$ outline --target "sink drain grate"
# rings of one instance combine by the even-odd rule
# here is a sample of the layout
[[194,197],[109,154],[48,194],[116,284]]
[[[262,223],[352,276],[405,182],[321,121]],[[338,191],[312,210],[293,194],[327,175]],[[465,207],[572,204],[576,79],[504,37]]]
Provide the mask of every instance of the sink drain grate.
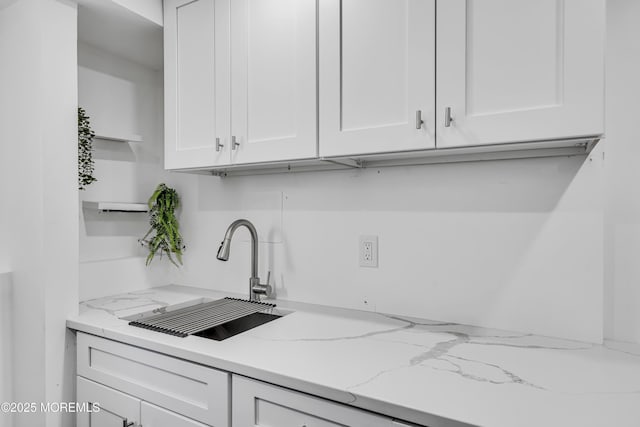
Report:
[[270,311],[274,308],[275,304],[231,298],[222,299],[187,307],[170,312],[159,314],[145,319],[128,322],[131,325],[181,337],[185,337],[254,313]]

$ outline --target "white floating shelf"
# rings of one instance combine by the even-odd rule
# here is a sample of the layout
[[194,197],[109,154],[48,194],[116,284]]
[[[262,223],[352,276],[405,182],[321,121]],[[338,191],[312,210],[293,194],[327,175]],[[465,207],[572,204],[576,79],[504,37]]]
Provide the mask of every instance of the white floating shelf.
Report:
[[95,210],[99,212],[148,212],[148,204],[144,203],[137,203],[115,202],[102,202],[82,201],[83,208]]
[[106,140],[116,142],[134,142],[138,143],[143,141],[142,136],[133,134],[131,135],[110,135],[103,133],[96,133],[94,137],[96,139]]

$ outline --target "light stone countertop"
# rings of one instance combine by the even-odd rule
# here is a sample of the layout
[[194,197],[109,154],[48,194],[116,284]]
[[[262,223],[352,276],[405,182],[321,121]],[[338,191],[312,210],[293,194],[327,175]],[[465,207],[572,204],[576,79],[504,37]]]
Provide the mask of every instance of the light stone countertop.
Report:
[[294,311],[281,318],[222,341],[215,341],[193,336],[180,338],[132,326],[120,318],[201,298],[247,297],[195,288],[172,285],[164,287],[82,302],[79,315],[66,321],[69,328],[126,343],[297,390],[430,427],[458,426],[467,424],[490,427],[607,426],[640,426],[640,355],[586,343],[410,318],[282,301],[274,301],[281,309]]

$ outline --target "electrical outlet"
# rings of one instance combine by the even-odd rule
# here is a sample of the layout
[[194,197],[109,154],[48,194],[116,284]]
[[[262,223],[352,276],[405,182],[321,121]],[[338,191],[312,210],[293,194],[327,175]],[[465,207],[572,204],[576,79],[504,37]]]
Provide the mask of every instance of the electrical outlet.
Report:
[[369,267],[378,268],[378,237],[371,235],[367,235],[365,236],[360,236],[359,241],[359,263],[360,267]]

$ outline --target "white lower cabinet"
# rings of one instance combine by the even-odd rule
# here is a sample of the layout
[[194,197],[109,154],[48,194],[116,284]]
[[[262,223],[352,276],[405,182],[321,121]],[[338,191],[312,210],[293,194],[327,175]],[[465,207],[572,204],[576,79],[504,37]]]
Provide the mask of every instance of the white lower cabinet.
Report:
[[145,402],[141,402],[140,415],[141,422],[140,427],[207,427],[205,425],[167,410]]
[[206,427],[206,425],[140,400],[121,392],[78,376],[77,386],[78,402],[99,405],[99,409],[92,412],[82,412],[78,414],[77,427],[202,427]]
[[[133,409],[134,413],[146,413],[150,419],[164,419],[159,413],[149,408],[147,404],[166,409],[168,414],[179,414],[186,417],[183,424],[168,424],[171,425],[228,427],[230,423],[230,374],[226,372],[182,360],[162,354],[90,335],[78,332],[77,337],[77,349],[78,397],[79,401],[90,401],[83,393],[87,385],[80,386],[86,379],[104,386],[113,393],[102,393],[107,400],[97,402],[108,409],[109,413],[122,418],[118,427],[123,426],[122,419],[131,419],[132,409],[142,401],[142,410]],[[116,419],[108,415],[104,415],[106,421]],[[184,423],[192,420],[198,421],[194,424]],[[146,423],[144,427],[151,425],[167,425]],[[133,403],[125,397],[137,402]]]
[[410,427],[391,418],[237,375],[122,343],[79,332],[77,336],[77,401],[93,411],[77,411],[77,427],[369,427]]
[[234,375],[232,383],[232,413],[233,427],[356,427],[360,426],[375,427],[389,427],[394,426],[392,419],[332,402],[257,381]]
[[78,412],[77,419],[77,427],[119,427],[128,426],[132,422],[136,425],[140,420],[140,400],[118,391],[99,384],[78,376],[77,383],[77,401],[80,403],[87,403],[98,406],[95,412]]

